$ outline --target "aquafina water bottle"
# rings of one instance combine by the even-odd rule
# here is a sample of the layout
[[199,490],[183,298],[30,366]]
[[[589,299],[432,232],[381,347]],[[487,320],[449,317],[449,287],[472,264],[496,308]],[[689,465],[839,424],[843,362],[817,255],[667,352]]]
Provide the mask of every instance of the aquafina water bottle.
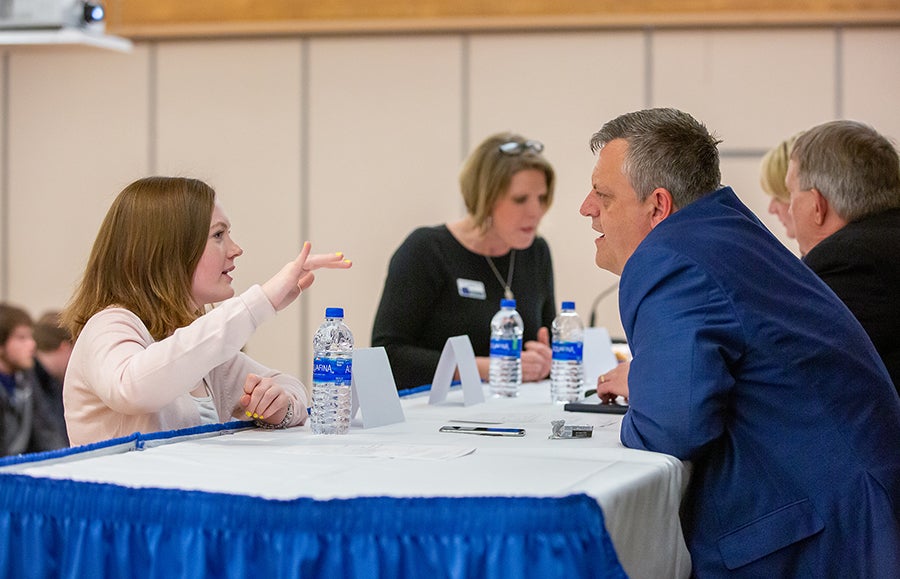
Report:
[[551,383],[551,400],[555,403],[574,402],[580,398],[584,381],[583,374],[583,354],[584,326],[579,316],[575,310],[575,304],[571,301],[564,301],[559,314],[553,321],[551,326],[552,336],[552,360],[550,377]]
[[311,418],[311,429],[314,434],[347,434],[350,422],[353,339],[351,331],[343,322],[344,313],[342,308],[327,308],[324,321],[315,334],[313,341],[314,358],[313,363],[313,400]]
[[491,395],[497,397],[517,397],[522,381],[521,353],[524,324],[521,317],[516,310],[516,301],[511,299],[502,299],[501,308],[494,316],[491,322],[489,385]]

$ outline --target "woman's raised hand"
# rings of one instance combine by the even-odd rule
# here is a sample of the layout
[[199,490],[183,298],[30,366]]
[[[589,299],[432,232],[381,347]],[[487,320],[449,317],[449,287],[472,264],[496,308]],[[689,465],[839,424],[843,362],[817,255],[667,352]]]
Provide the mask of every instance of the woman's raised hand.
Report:
[[262,285],[262,289],[277,312],[282,310],[297,298],[301,292],[311,286],[315,278],[313,271],[320,268],[339,269],[351,268],[352,262],[344,257],[342,252],[310,255],[311,244],[307,241],[296,259],[287,264],[276,274]]

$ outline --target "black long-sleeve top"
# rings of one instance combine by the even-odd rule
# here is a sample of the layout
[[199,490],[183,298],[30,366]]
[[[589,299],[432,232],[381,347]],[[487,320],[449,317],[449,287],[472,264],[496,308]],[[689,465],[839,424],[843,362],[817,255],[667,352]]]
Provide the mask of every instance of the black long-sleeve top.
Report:
[[[446,339],[459,335],[469,335],[476,356],[489,356],[490,322],[494,314],[499,310],[504,288],[491,269],[485,257],[468,250],[456,240],[445,225],[420,228],[412,232],[394,254],[390,262],[383,292],[373,327],[372,346],[385,346],[391,365],[397,389],[405,389],[431,383]],[[555,305],[552,262],[548,245],[543,238],[537,237],[532,245],[524,250],[516,250],[511,288],[517,301],[517,309],[524,322],[524,341],[535,340],[539,327],[549,327],[555,315]],[[501,276],[506,280],[511,254],[492,258]],[[477,290],[483,284],[483,293]]]

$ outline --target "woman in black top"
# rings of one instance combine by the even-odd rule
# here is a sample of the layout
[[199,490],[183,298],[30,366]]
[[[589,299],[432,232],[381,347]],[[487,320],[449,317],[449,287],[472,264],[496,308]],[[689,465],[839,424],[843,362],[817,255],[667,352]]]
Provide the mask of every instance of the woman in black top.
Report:
[[537,227],[552,202],[555,177],[551,164],[542,156],[543,144],[509,132],[489,137],[470,154],[460,174],[460,185],[468,213],[464,219],[443,225],[420,228],[411,233],[393,255],[373,328],[372,345],[386,347],[398,389],[410,388],[430,383],[447,338],[461,334],[470,336],[481,378],[487,380],[489,365],[490,321],[504,296],[514,298],[524,322],[523,381],[536,381],[548,377],[551,360],[548,329],[555,315],[552,263],[548,244],[537,235]]

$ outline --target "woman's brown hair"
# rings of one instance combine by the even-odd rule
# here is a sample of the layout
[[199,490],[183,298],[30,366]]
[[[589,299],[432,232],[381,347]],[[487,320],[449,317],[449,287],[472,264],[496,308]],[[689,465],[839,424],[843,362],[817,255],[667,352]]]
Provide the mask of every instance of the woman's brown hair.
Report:
[[[546,209],[552,204],[555,184],[555,173],[553,167],[541,154],[542,144],[539,151],[529,147],[528,143],[533,143],[520,135],[512,133],[499,133],[487,137],[469,156],[462,167],[459,178],[461,191],[468,213],[473,217],[476,226],[483,229],[488,228],[493,210],[498,201],[508,190],[513,176],[520,171],[532,169],[540,171],[544,174],[547,186]],[[518,144],[513,153],[504,153],[500,146],[504,144]]]
[[205,248],[215,201],[215,191],[204,182],[194,179],[156,176],[141,179],[127,186],[115,199],[101,225],[81,281],[60,319],[75,340],[91,316],[108,307],[120,307],[128,309],[140,318],[157,341],[169,335],[176,329],[189,324],[201,314],[200,305],[194,303],[191,294],[193,274]]

